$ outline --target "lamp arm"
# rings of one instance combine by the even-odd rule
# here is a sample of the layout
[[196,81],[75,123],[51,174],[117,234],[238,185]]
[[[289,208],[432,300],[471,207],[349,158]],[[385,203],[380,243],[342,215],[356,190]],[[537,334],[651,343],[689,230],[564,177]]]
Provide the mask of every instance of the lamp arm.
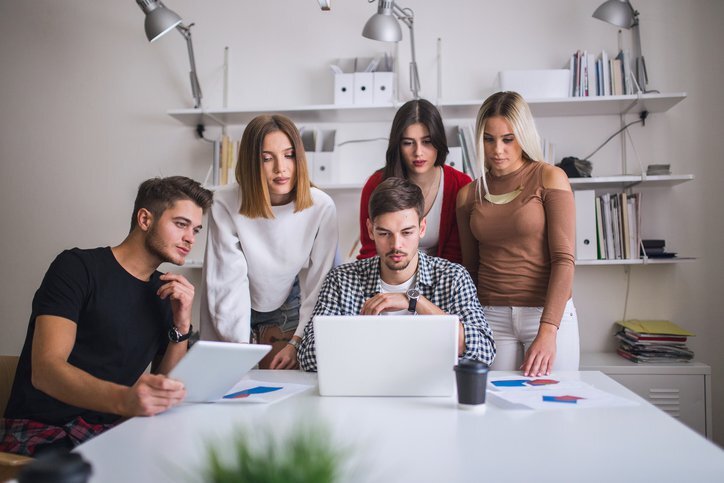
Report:
[[648,78],[645,60],[642,52],[639,19],[639,13],[633,6],[629,0],[626,1],[631,10],[633,17],[633,22],[631,26],[632,38],[633,62],[633,72],[637,87],[640,93],[659,92],[655,90],[648,90]]
[[394,1],[393,3],[393,12],[395,16],[409,28],[410,36],[411,53],[410,72],[410,86],[414,99],[419,99],[419,93],[420,85],[419,74],[416,61],[416,55],[414,35],[414,13],[412,9],[399,7]]
[[392,5],[392,9],[395,16],[401,21],[409,28],[411,29],[414,22],[414,13],[412,9],[408,8],[401,8],[397,3],[393,1]]
[[648,78],[646,68],[645,60],[642,52],[640,32],[638,17],[638,12],[634,11],[634,23],[631,30],[632,30],[633,48],[634,75],[639,87],[640,91],[644,93],[648,92]]
[[191,27],[195,24],[192,23],[187,26],[180,24],[176,28],[186,40],[190,66],[190,80],[192,92],[195,102],[194,108],[201,108],[202,106],[201,102],[202,94],[200,84],[197,76],[191,31]]

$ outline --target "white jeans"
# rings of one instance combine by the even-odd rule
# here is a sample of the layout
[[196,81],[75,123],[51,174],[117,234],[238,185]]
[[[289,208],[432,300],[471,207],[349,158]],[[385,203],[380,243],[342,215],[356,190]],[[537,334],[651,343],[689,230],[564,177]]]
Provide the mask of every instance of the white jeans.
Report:
[[[525,353],[531,345],[537,334],[540,323],[543,307],[528,307],[484,306],[484,312],[486,320],[492,330],[497,352],[490,370],[519,370]],[[578,370],[580,356],[578,323],[576,311],[571,298],[566,305],[556,339],[556,354],[553,366],[553,370]]]

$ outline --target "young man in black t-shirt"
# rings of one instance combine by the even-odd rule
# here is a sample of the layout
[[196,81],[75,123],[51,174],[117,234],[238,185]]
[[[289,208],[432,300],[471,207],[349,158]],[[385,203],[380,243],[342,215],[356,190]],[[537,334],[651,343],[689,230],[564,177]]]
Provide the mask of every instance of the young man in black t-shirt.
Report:
[[[212,203],[212,194],[193,179],[178,177],[149,179],[140,185],[134,208],[130,233],[119,246],[84,250],[76,248],[64,251],[52,263],[33,299],[32,312],[12,391],[4,419],[0,421],[0,450],[31,455],[46,449],[70,448],[103,431],[125,417],[157,414],[180,402],[186,393],[183,384],[165,376],[186,352],[191,329],[191,310],[195,289],[182,275],[157,272],[157,268],[163,261],[182,266],[200,229],[203,213]],[[153,360],[151,374],[143,373]]]

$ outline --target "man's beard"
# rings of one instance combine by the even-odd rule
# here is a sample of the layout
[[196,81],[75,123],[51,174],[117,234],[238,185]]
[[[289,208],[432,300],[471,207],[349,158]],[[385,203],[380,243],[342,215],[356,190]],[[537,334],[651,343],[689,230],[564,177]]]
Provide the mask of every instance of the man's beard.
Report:
[[412,260],[412,257],[404,259],[399,262],[391,262],[387,257],[392,255],[399,254],[404,256],[408,255],[406,253],[396,250],[392,250],[386,254],[385,259],[385,264],[388,269],[395,271],[403,271],[407,269]]
[[160,260],[160,263],[170,263],[181,266],[185,263],[185,258],[179,255],[175,257],[169,253],[170,249],[168,245],[165,245],[162,239],[158,234],[156,228],[152,226],[145,239],[145,247],[151,254]]

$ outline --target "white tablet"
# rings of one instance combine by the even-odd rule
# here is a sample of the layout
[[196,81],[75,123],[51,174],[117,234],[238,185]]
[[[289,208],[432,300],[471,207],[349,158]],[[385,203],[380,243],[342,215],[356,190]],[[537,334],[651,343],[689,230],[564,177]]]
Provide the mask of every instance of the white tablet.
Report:
[[184,402],[208,402],[220,399],[232,387],[272,349],[270,345],[206,341],[198,341],[191,347],[187,353],[171,371],[168,376],[184,383],[187,393]]

